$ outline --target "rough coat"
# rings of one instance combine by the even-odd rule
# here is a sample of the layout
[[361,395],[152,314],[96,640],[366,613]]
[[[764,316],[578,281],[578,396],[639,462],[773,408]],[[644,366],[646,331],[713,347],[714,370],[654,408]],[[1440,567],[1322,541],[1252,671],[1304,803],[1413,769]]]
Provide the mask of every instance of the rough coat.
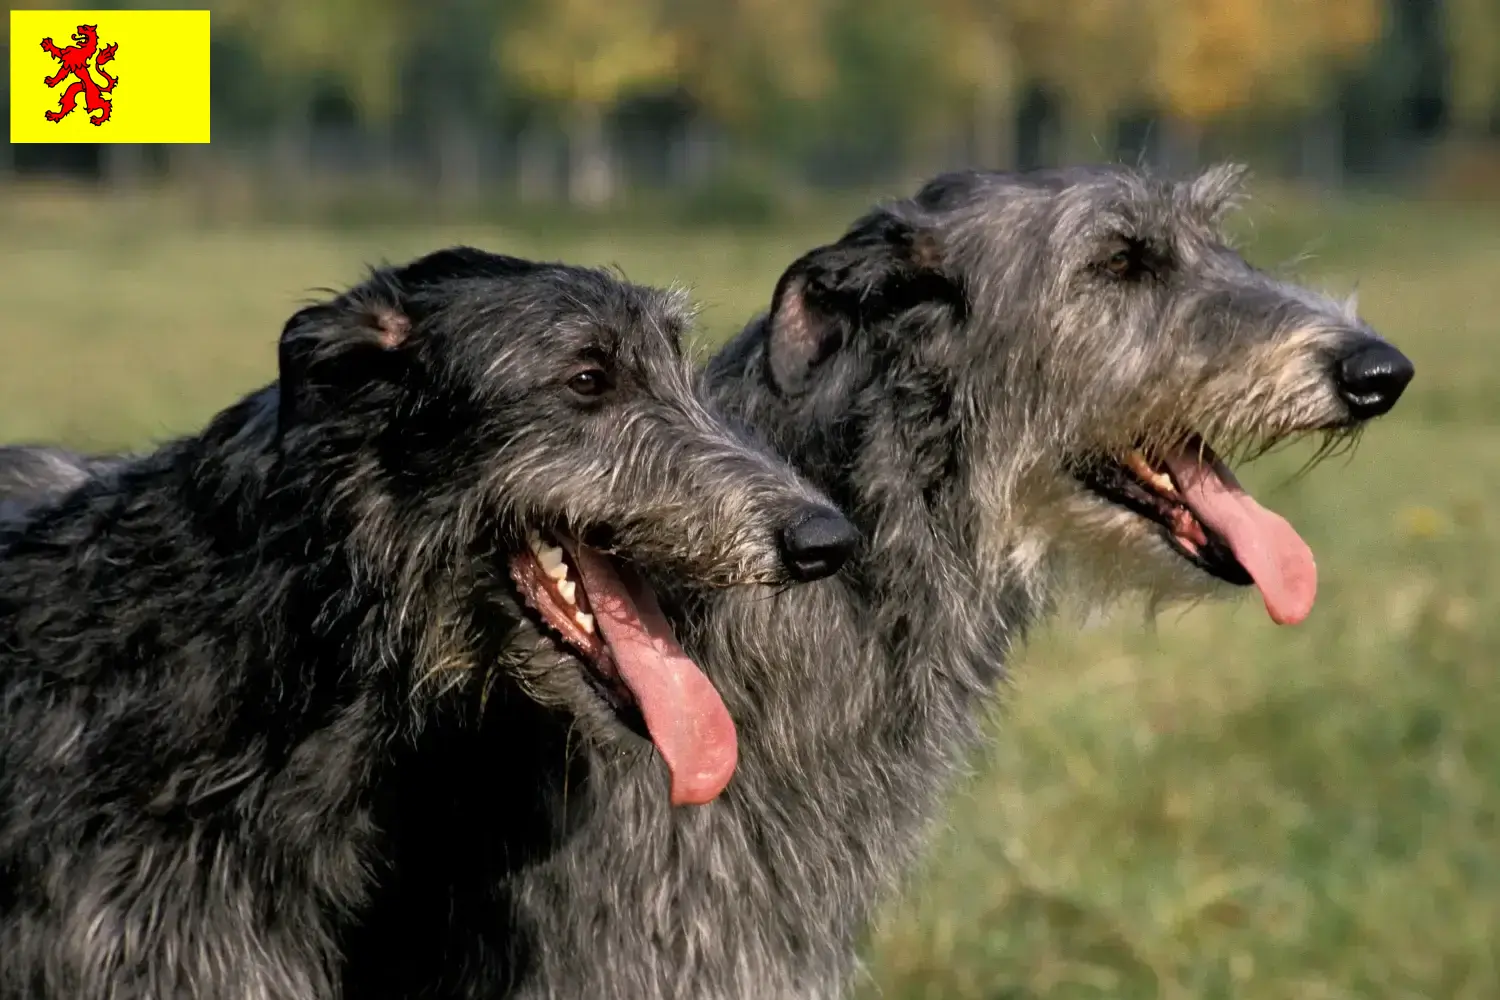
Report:
[[[317,1000],[335,995],[340,928],[368,902],[383,802],[399,749],[417,737],[440,693],[482,664],[493,698],[488,714],[541,748],[576,736],[586,756],[633,752],[659,795],[666,790],[661,765],[588,684],[579,665],[522,610],[505,568],[532,528],[608,531],[622,556],[710,585],[789,582],[780,543],[785,526],[831,507],[782,463],[735,435],[702,404],[678,346],[686,319],[682,297],[626,284],[604,273],[455,249],[376,273],[365,285],[294,315],[281,337],[279,381],[218,415],[205,430],[139,457],[90,460],[47,449],[0,455],[0,485],[28,509],[0,532],[0,887],[0,998],[7,1000]],[[605,379],[608,390],[584,398],[570,388],[580,369]],[[538,801],[561,769],[522,774]]]
[[[1173,552],[1154,525],[1088,492],[1072,472],[1093,457],[1177,433],[1188,422],[1231,456],[1304,431],[1342,441],[1359,425],[1334,383],[1337,358],[1376,340],[1348,307],[1250,267],[1218,234],[1239,173],[1220,169],[1179,184],[1112,167],[1017,175],[974,173],[938,177],[914,197],[873,210],[837,241],[804,254],[781,277],[769,311],[713,357],[706,374],[715,396],[839,503],[867,537],[867,549],[835,578],[765,597],[679,587],[691,651],[722,691],[743,737],[740,768],[725,794],[708,806],[670,811],[637,756],[594,767],[549,802],[515,802],[506,773],[539,765],[498,726],[442,727],[443,752],[411,757],[400,794],[409,817],[391,884],[349,956],[356,996],[806,1000],[844,996],[857,969],[857,946],[872,914],[918,855],[952,781],[971,755],[1009,653],[1066,589],[1100,599],[1133,590],[1160,601],[1231,590]],[[562,844],[519,857],[497,850],[514,814],[541,809],[565,835]]]

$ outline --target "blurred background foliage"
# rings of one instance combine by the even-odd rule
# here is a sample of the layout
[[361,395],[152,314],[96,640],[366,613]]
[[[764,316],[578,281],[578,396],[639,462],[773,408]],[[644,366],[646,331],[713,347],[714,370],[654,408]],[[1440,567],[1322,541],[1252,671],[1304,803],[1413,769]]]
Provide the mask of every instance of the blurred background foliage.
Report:
[[18,174],[72,174],[126,184],[163,177],[203,181],[221,210],[251,210],[308,190],[307,204],[337,211],[362,198],[426,211],[432,201],[601,209],[671,201],[746,221],[793,207],[814,192],[904,183],[942,168],[972,164],[1025,167],[1077,160],[1127,159],[1179,170],[1226,155],[1251,162],[1261,176],[1289,178],[1321,188],[1419,185],[1455,196],[1500,191],[1500,158],[1490,150],[1500,135],[1500,0],[404,0],[227,0],[215,5],[213,69],[212,87],[214,142],[206,148],[9,146],[7,168]]

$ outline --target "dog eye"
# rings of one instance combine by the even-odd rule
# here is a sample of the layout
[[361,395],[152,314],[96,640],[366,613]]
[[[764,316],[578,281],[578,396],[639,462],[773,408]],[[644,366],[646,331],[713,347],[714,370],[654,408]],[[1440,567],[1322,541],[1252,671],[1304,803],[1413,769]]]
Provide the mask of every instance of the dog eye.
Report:
[[599,396],[610,387],[606,373],[599,369],[589,369],[577,373],[568,380],[567,385],[569,389],[580,396],[589,397]]
[[1104,262],[1104,269],[1111,275],[1118,278],[1129,277],[1138,270],[1136,256],[1130,249],[1120,249],[1113,254]]

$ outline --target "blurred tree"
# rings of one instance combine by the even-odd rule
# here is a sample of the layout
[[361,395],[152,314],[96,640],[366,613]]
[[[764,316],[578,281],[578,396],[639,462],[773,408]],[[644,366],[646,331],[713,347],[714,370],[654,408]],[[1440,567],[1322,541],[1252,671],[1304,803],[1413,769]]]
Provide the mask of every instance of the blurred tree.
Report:
[[[1196,133],[1213,120],[1252,109],[1259,115],[1275,114],[1305,117],[1332,107],[1340,78],[1380,36],[1383,0],[1152,0],[1152,33],[1156,41],[1151,84],[1162,109],[1190,133]],[[1314,137],[1325,142],[1337,141],[1337,123],[1322,117]]]
[[1252,98],[1257,76],[1275,59],[1273,49],[1286,43],[1285,35],[1270,30],[1274,16],[1265,0],[1156,0],[1153,12],[1157,42],[1151,82],[1157,97],[1172,116],[1197,127],[1239,108]]
[[503,76],[495,70],[493,41],[505,28],[504,17],[514,13],[514,4],[482,0],[427,0],[406,42],[400,78],[401,106],[398,122],[399,136],[417,155],[412,158],[430,168],[441,196],[461,203],[481,197],[484,182],[482,156],[484,139],[493,134],[506,106]]
[[222,0],[213,6],[216,30],[228,29],[250,39],[260,50],[268,69],[288,83],[287,100],[307,99],[312,78],[325,74],[338,83],[363,121],[386,122],[397,106],[400,56],[422,7],[406,0],[266,0]]
[[1059,106],[1066,120],[1068,156],[1087,156],[1109,151],[1088,147],[1112,114],[1138,101],[1146,85],[1152,21],[1147,15],[1149,0],[1077,0],[1063,5],[1051,0],[935,0],[948,26],[945,51],[949,72],[966,81],[973,110],[972,131],[977,158],[986,163],[1007,164],[1015,157],[1012,148],[1018,100],[1024,84],[1041,90]]
[[1451,56],[1450,85],[1455,116],[1463,125],[1488,131],[1500,124],[1500,0],[1448,0],[1446,12],[1449,50]]
[[599,206],[614,196],[614,168],[604,130],[605,115],[622,97],[670,82],[678,63],[678,46],[664,19],[665,12],[660,0],[535,0],[511,28],[500,33],[495,52],[505,71],[535,94],[557,104],[562,111],[570,146],[568,191],[571,202]]
[[1038,0],[1009,0],[1013,22],[1012,44],[1028,77],[1061,102],[1065,114],[1064,158],[1111,156],[1114,150],[1100,147],[1100,137],[1113,114],[1140,104],[1149,89],[1149,73],[1156,27],[1148,0],[1078,0],[1067,4]]
[[831,54],[828,28],[837,0],[664,0],[676,54],[675,79],[704,116],[742,138],[766,138],[777,129],[775,119],[787,101],[816,102],[827,96],[838,72]]
[[808,165],[815,179],[836,184],[866,184],[886,179],[893,167],[904,166],[916,155],[927,168],[950,164],[951,140],[968,122],[970,92],[965,77],[952,71],[947,52],[948,25],[935,4],[914,5],[908,0],[839,0],[827,12],[824,30],[826,58],[833,69],[828,82],[809,88],[816,98],[799,100],[787,94],[760,94],[765,106],[758,114],[774,113],[781,130],[776,145]]
[[966,127],[975,159],[984,167],[998,169],[1013,166],[1016,105],[1023,65],[1015,49],[1016,27],[1014,5],[1000,0],[935,0],[933,7],[944,27],[940,45],[944,58],[938,68],[958,90],[969,111]]

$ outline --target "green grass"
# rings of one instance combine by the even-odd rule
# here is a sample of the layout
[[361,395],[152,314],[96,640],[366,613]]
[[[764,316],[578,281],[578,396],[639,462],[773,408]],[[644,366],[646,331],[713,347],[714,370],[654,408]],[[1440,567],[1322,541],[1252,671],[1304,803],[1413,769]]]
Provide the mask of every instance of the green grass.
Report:
[[[958,794],[928,863],[888,911],[869,946],[869,997],[987,1000],[1112,997],[1425,1000],[1500,997],[1500,343],[1500,214],[1385,202],[1316,204],[1285,196],[1250,211],[1245,242],[1251,257],[1270,264],[1309,251],[1298,272],[1342,294],[1359,284],[1364,315],[1414,356],[1419,376],[1399,409],[1370,430],[1357,452],[1294,480],[1297,453],[1273,457],[1242,476],[1301,529],[1319,555],[1320,604],[1301,628],[1274,628],[1255,600],[1166,614],[1151,626],[1131,607],[1100,628],[1064,620],[1028,646],[993,729],[997,741]],[[272,372],[279,323],[315,288],[355,281],[363,264],[463,240],[524,254],[619,265],[636,280],[686,282],[703,302],[706,339],[724,336],[764,304],[781,266],[847,221],[830,217],[737,238],[726,232],[661,233],[429,228],[343,230],[197,228],[168,202],[104,203],[42,192],[6,193],[0,207],[0,440],[53,439],[90,447],[136,446],[191,427]]]

